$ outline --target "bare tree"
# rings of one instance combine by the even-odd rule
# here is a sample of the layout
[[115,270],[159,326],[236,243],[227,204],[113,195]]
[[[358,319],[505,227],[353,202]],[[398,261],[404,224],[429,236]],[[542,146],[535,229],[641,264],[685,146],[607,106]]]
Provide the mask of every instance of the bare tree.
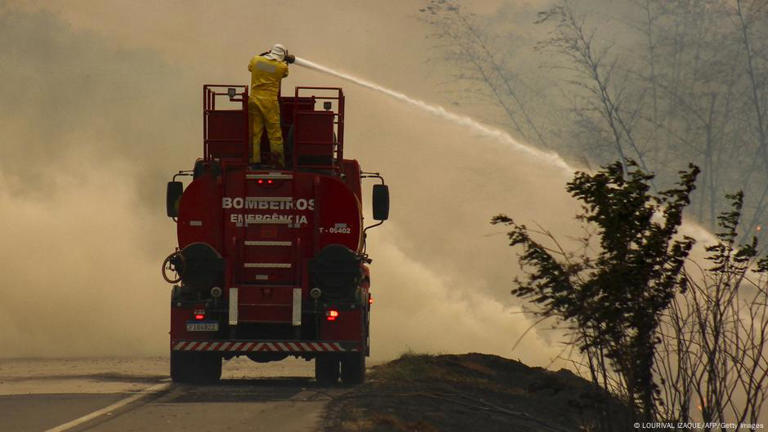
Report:
[[671,161],[692,161],[702,167],[702,180],[698,191],[694,196],[694,212],[698,220],[709,226],[716,224],[716,209],[721,200],[725,171],[731,168],[727,163],[733,142],[728,142],[732,119],[737,77],[733,44],[722,24],[728,15],[720,0],[701,0],[694,2],[687,0],[634,0],[633,2],[643,19],[632,26],[640,33],[645,41],[645,65],[638,67],[636,72],[648,88],[652,103],[643,115],[644,123],[640,129],[648,141],[655,142],[655,151],[651,158],[651,165],[658,171],[666,171],[665,159]]
[[[421,10],[426,20],[433,26],[437,39],[442,42],[443,52],[461,68],[457,77],[462,80],[472,80],[477,82],[488,92],[492,102],[501,107],[516,133],[522,138],[528,140],[532,139],[543,147],[548,145],[539,127],[530,114],[528,103],[521,93],[527,86],[514,72],[504,67],[500,52],[493,48],[488,36],[478,29],[478,25],[473,22],[475,18],[472,14],[463,11],[458,2],[451,0],[430,0],[427,6]],[[465,70],[468,65],[469,71]]]
[[[768,0],[622,0],[608,4],[599,0],[559,1],[556,6],[542,13],[537,23],[551,24],[552,36],[540,42],[539,47],[554,48],[558,56],[541,56],[537,77],[521,78],[519,50],[505,45],[507,40],[520,40],[517,34],[494,33],[498,30],[510,32],[509,26],[494,25],[504,19],[474,16],[453,0],[431,0],[423,11],[434,30],[448,60],[460,69],[459,79],[477,84],[487,96],[486,102],[499,106],[509,120],[510,128],[520,136],[557,150],[572,160],[596,160],[604,164],[613,159],[634,158],[644,170],[656,172],[658,184],[667,184],[675,178],[675,167],[690,161],[702,167],[702,178],[690,210],[705,227],[716,228],[718,208],[722,206],[725,190],[744,190],[750,200],[745,203],[742,235],[750,236],[763,226],[768,207],[768,90]],[[531,82],[548,90],[537,95],[526,93]],[[595,12],[612,9],[598,18]]]
[[[746,73],[748,79],[747,86],[753,119],[752,128],[757,146],[755,154],[762,162],[763,173],[768,171],[768,45],[757,46],[756,40],[764,39],[767,35],[764,28],[768,23],[768,0],[755,0],[748,2],[741,0],[736,0],[736,14],[738,18],[737,25],[740,33]],[[768,182],[765,183],[754,208],[754,215],[748,226],[748,233],[760,224],[768,204]],[[759,29],[761,25],[763,29],[761,39]]]
[[[686,274],[688,290],[677,297],[666,314],[660,329],[661,344],[657,356],[655,373],[663,391],[660,395],[660,411],[667,420],[687,421],[694,414],[706,423],[758,423],[759,415],[766,398],[768,374],[768,281],[765,276],[768,265],[766,258],[758,258],[757,239],[743,245],[737,245],[738,231],[743,205],[743,193],[728,196],[732,201],[732,209],[718,216],[718,243],[708,247],[710,268],[702,268],[690,262]],[[724,426],[716,430],[727,430]]]
[[597,50],[594,45],[594,31],[585,30],[583,18],[577,17],[568,0],[561,0],[559,5],[541,13],[537,23],[543,23],[552,20],[557,20],[555,35],[543,46],[554,47],[570,59],[573,66],[571,70],[576,73],[577,79],[571,79],[570,83],[587,91],[591,97],[584,100],[587,108],[581,108],[579,115],[585,116],[595,112],[602,118],[609,132],[618,157],[626,173],[626,158],[625,147],[632,152],[644,171],[648,171],[644,153],[635,138],[633,128],[643,105],[642,97],[633,93],[631,87],[615,80],[620,57],[609,57],[610,46]]

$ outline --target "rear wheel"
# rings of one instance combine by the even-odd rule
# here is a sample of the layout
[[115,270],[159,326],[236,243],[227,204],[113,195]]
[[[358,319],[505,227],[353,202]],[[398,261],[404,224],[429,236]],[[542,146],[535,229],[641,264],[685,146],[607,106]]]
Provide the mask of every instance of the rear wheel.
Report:
[[170,356],[170,371],[171,377],[174,382],[189,382],[191,378],[191,363],[188,357],[182,353],[171,351]]
[[315,358],[315,375],[317,383],[321,386],[330,386],[336,384],[339,378],[340,373],[339,369],[340,367],[340,363],[338,358],[334,356],[322,355]]
[[199,353],[177,352],[171,351],[171,377],[174,382],[179,382],[199,384],[209,384],[217,382],[221,378],[222,364],[222,360],[220,356],[210,353]]
[[349,385],[358,385],[363,383],[365,379],[365,352],[358,352],[346,353],[341,361],[341,378],[343,383]]

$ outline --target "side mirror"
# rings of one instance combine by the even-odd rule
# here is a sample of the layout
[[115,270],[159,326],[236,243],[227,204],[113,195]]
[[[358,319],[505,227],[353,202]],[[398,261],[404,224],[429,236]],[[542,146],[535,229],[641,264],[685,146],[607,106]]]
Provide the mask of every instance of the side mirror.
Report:
[[167,184],[166,202],[167,216],[170,217],[178,217],[179,207],[179,202],[181,197],[183,193],[183,183],[176,181],[172,181]]
[[373,210],[373,220],[383,221],[388,219],[389,209],[389,193],[387,185],[377,184],[373,186],[372,202]]

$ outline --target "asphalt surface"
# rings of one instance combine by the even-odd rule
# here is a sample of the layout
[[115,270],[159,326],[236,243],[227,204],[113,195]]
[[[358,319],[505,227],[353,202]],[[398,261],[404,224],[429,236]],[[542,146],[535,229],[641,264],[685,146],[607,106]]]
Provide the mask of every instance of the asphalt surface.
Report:
[[109,405],[125,397],[121,394],[33,394],[31,395],[8,395],[0,396],[0,431],[44,431]]
[[222,382],[216,385],[198,386],[171,383],[168,378],[166,358],[148,359],[0,360],[0,431],[141,431],[319,431],[325,406],[333,396],[347,391],[343,388],[319,388],[313,380],[313,363],[295,360],[264,364],[251,363],[247,358],[225,362]]

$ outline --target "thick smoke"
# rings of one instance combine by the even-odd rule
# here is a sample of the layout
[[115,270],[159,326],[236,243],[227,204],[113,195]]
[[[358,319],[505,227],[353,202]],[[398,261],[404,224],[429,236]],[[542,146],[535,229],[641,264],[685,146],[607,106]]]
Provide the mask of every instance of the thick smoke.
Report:
[[181,89],[196,86],[185,79],[185,75],[150,51],[116,49],[89,32],[78,32],[56,17],[45,12],[29,13],[0,11],[0,44],[4,52],[0,67],[0,128],[3,132],[3,154],[0,163],[0,209],[3,244],[0,318],[3,322],[0,345],[5,356],[42,356],[149,353],[160,351],[167,329],[167,288],[159,278],[159,261],[172,244],[174,227],[160,212],[168,162],[188,163],[195,158],[193,147],[181,145],[195,140],[198,121],[197,99]]
[[46,194],[47,199],[30,199],[9,194],[5,182],[0,183],[0,213],[7,224],[3,230],[2,269],[3,279],[0,291],[4,299],[0,314],[0,323],[3,329],[0,345],[6,356],[51,356],[115,354],[123,355],[155,353],[164,341],[167,303],[166,289],[158,283],[157,256],[146,252],[147,226],[153,220],[142,209],[133,181],[114,181],[136,177],[137,170],[123,163],[107,163],[106,166],[84,165],[89,174],[87,179],[58,175],[51,181],[56,193]]
[[[441,91],[433,84],[441,71],[425,68],[425,30],[414,16],[421,3],[391,5],[376,3],[354,6],[342,1],[333,8],[292,4],[249,10],[239,3],[229,4],[237,14],[215,13],[194,2],[185,10],[157,4],[148,13],[122,4],[109,11],[74,2],[48,13],[15,6],[0,12],[2,127],[5,132],[0,170],[0,210],[4,240],[0,346],[5,356],[96,355],[166,353],[169,287],[159,277],[160,262],[175,245],[175,226],[163,216],[162,199],[164,183],[178,169],[188,169],[200,150],[200,88],[204,82],[245,82],[247,58],[279,40],[295,52],[429,101]],[[547,364],[559,347],[543,328],[529,334],[514,352],[511,346],[532,323],[508,293],[516,270],[515,254],[506,244],[503,228],[489,226],[490,217],[502,211],[529,225],[539,223],[562,235],[578,235],[573,219],[577,206],[563,190],[567,175],[546,161],[510,148],[367,90],[312,71],[293,68],[283,90],[299,85],[340,85],[347,95],[346,154],[358,158],[365,169],[383,172],[392,189],[392,220],[369,234],[374,298],[372,338],[374,359],[385,360],[407,350],[437,352],[482,351],[516,357],[534,364]],[[338,11],[323,20],[325,9]]]

